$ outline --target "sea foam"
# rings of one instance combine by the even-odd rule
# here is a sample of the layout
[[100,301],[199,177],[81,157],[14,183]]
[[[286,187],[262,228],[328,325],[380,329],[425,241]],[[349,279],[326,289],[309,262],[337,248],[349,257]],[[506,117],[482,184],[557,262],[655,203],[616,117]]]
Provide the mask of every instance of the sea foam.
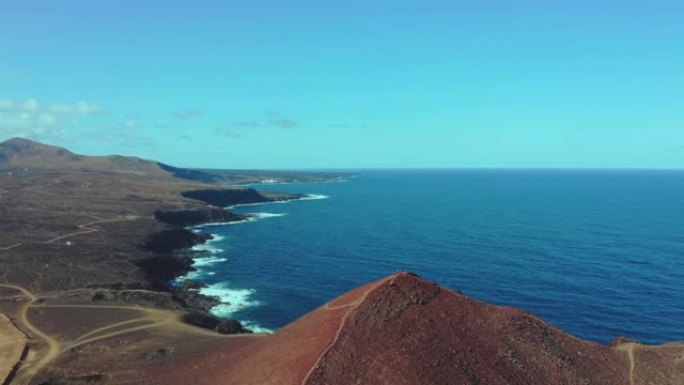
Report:
[[231,205],[226,207],[228,209],[234,209],[240,207],[245,207],[262,205],[267,204],[284,204],[299,201],[307,200],[311,200],[328,199],[329,196],[322,194],[306,194],[301,198],[281,200],[261,202],[240,204]]
[[302,200],[315,200],[326,199],[331,198],[327,195],[321,194],[308,194],[304,197],[299,199]]
[[227,261],[227,258],[216,257],[214,256],[208,256],[210,257],[205,257],[193,258],[193,264],[192,266],[196,268],[201,267],[212,265],[218,263]]
[[272,334],[276,331],[275,330],[263,327],[258,325],[256,322],[248,320],[240,320],[241,324],[246,328],[250,330],[255,333],[261,333]]
[[[190,249],[197,252],[207,252],[213,254],[217,254],[223,252],[223,249],[217,248],[212,246],[212,244],[222,241],[226,237],[216,234],[211,234],[212,238],[201,244],[195,245]],[[196,260],[199,258],[193,258]]]
[[258,213],[248,213],[245,215],[250,215],[252,216],[243,220],[230,222],[224,224],[231,225],[239,224],[243,223],[252,222],[262,219],[275,217],[279,217],[287,215],[286,213],[273,213],[262,212]]
[[[264,304],[260,301],[252,299],[253,294],[255,293],[255,289],[241,289],[231,288],[228,282],[219,282],[200,289],[200,293],[209,296],[217,297],[221,303],[213,307],[210,312],[218,317],[225,318],[233,318],[235,313],[246,308],[260,306]],[[255,322],[247,320],[243,320],[242,322],[245,327],[257,333],[272,333],[273,331],[269,329],[261,327]]]

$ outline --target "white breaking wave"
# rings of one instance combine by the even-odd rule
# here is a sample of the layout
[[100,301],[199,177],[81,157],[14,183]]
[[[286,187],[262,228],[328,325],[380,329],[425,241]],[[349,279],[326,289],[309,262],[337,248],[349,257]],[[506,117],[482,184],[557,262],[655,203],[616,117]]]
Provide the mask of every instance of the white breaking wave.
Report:
[[262,212],[264,213],[248,213],[244,215],[250,215],[252,216],[243,220],[231,222],[226,223],[226,224],[231,225],[239,224],[243,223],[252,222],[262,219],[275,217],[279,217],[287,215],[286,213],[268,213]]
[[212,238],[206,241],[205,243],[196,245],[191,248],[191,250],[201,252],[207,252],[213,254],[217,254],[223,252],[223,250],[219,248],[213,247],[212,244],[219,242],[225,238],[223,236],[215,234],[211,234]]
[[[257,300],[252,299],[253,294],[255,293],[255,289],[238,289],[230,288],[228,282],[220,282],[200,289],[200,293],[209,296],[213,296],[219,298],[221,304],[213,307],[210,311],[213,315],[223,318],[233,318],[234,313],[247,308],[261,306],[263,303]],[[273,333],[273,330],[259,326],[256,322],[246,320],[240,322],[247,328],[256,333]]]
[[260,213],[253,213],[258,219],[275,217],[279,217],[287,215],[286,213],[271,213],[264,212]]
[[[207,252],[213,254],[218,254],[223,252],[225,250],[212,246],[212,244],[222,241],[226,237],[216,234],[211,234],[212,238],[208,240],[201,244],[194,245],[191,250],[198,252]],[[192,258],[196,260],[203,257],[196,258]]]
[[228,209],[232,209],[240,207],[256,206],[261,205],[268,203],[273,203],[275,202],[268,201],[266,202],[260,202],[252,203],[238,204],[232,205],[225,207]]
[[229,318],[236,312],[249,307],[254,307],[263,304],[259,301],[251,299],[252,295],[256,292],[252,289],[237,289],[229,287],[228,282],[219,282],[200,289],[200,293],[209,296],[218,297],[221,303],[211,309],[212,314],[220,317]]
[[246,328],[250,330],[255,333],[260,333],[273,334],[275,331],[272,329],[267,328],[259,326],[257,323],[249,320],[240,320],[241,324]]
[[205,257],[193,258],[193,262],[192,266],[196,268],[201,267],[212,265],[217,263],[224,262],[228,260],[227,258],[223,258],[211,256],[209,257]]
[[207,271],[206,268],[215,264],[225,262],[229,259],[211,255],[206,257],[197,257],[193,258],[192,266],[196,270],[188,272],[185,276],[180,276],[174,280],[178,283],[182,283],[182,281],[188,279],[192,280],[196,280],[205,275],[213,275],[216,273],[211,271]]
[[211,223],[206,223],[198,225],[193,226],[192,229],[194,231],[197,233],[201,233],[201,231],[197,230],[205,227],[220,226],[226,225],[232,223],[230,222],[209,222]]
[[[185,279],[196,280],[205,275],[214,275],[215,273],[207,270],[208,267],[218,263],[226,262],[229,259],[219,256],[225,250],[212,246],[212,244],[222,241],[226,237],[216,234],[211,234],[212,238],[206,241],[205,243],[196,245],[190,249],[198,254],[191,255],[192,261],[192,265],[195,270],[188,273],[175,279],[175,282],[179,284]],[[193,229],[193,231],[200,232],[194,229]]]
[[217,254],[222,252],[225,250],[218,248],[217,248],[204,244],[200,245],[196,245],[192,247],[192,250],[198,252],[205,252],[213,254]]
[[322,194],[308,194],[304,197],[299,199],[302,200],[315,200],[326,199],[330,198],[329,196]]
[[284,204],[292,202],[300,201],[305,200],[311,200],[328,199],[329,196],[322,194],[305,194],[303,197],[294,199],[279,200],[253,203],[239,204],[232,205],[225,208],[232,209],[240,207],[256,206],[260,205],[269,204]]

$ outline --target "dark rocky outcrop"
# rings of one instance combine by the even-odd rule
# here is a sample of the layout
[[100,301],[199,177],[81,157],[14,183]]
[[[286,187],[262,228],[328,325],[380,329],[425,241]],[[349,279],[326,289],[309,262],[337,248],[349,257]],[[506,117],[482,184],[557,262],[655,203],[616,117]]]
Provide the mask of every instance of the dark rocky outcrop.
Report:
[[227,319],[227,320],[218,318],[209,314],[201,312],[194,311],[183,315],[182,320],[189,324],[208,329],[212,329],[221,334],[238,334],[251,333],[251,331],[245,329],[239,321]]
[[183,228],[175,228],[171,227],[151,234],[148,236],[140,247],[144,250],[152,254],[148,257],[137,261],[134,263],[145,272],[148,278],[156,288],[163,290],[168,290],[170,286],[167,282],[194,269],[192,267],[193,262],[191,256],[176,253],[176,251],[188,249],[194,245],[204,243],[209,236],[201,234],[197,234]]
[[248,215],[234,214],[224,209],[213,207],[208,207],[205,209],[169,211],[159,211],[155,212],[155,218],[158,220],[171,225],[180,227],[184,227],[207,223],[239,221],[248,218]]
[[245,329],[243,325],[239,321],[232,319],[222,319],[220,323],[213,329],[220,334],[237,334],[252,333],[252,331]]
[[201,294],[199,290],[203,285],[199,284],[197,288],[184,284],[179,287],[173,287],[174,294],[174,298],[188,308],[194,309],[205,312],[209,311],[215,306],[219,305],[221,302],[217,297],[209,296]]
[[157,255],[136,262],[136,265],[142,269],[147,274],[148,278],[155,288],[166,291],[169,286],[167,282],[172,279],[188,272],[192,270],[192,259],[187,256]]
[[259,203],[271,201],[272,200],[260,194],[257,190],[250,188],[246,188],[242,189],[207,189],[187,191],[182,193],[184,197],[204,202],[214,206],[223,207],[239,204],[246,204]]
[[168,228],[149,235],[141,247],[146,250],[158,254],[170,254],[176,250],[186,249],[198,244],[205,242],[209,237],[208,235],[198,234],[182,228]]

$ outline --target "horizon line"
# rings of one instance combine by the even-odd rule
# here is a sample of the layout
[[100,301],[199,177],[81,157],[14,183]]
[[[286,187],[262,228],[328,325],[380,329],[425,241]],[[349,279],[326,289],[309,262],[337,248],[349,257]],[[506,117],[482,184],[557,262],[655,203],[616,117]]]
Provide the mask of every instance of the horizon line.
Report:
[[305,172],[339,172],[370,171],[684,171],[684,168],[652,167],[354,167],[346,168],[342,167],[310,168],[283,168],[279,167],[269,168],[226,168],[204,167],[180,166],[188,169],[201,170],[242,171],[282,171]]

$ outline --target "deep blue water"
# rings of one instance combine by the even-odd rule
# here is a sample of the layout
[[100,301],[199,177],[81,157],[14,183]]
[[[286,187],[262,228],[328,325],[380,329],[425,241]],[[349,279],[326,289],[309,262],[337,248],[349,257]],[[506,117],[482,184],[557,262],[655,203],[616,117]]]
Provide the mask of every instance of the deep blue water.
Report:
[[196,277],[210,285],[208,293],[220,294],[232,304],[215,311],[268,329],[276,329],[350,289],[399,270],[408,270],[482,301],[525,308],[561,328],[583,338],[604,342],[622,334],[651,344],[684,338],[684,171],[526,171],[425,170],[419,171],[367,171],[345,183],[262,185],[257,189],[322,194],[330,198],[240,207],[234,211],[285,214],[242,224],[203,227],[199,230],[223,236],[208,246],[223,249],[211,259],[200,260],[200,272]]

